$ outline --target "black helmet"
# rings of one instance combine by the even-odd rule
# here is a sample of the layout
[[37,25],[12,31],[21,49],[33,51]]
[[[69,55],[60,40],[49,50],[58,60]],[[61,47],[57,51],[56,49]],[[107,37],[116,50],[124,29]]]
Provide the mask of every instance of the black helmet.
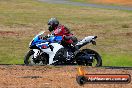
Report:
[[49,27],[48,31],[49,29],[50,32],[54,30],[56,26],[57,27],[59,25],[59,21],[55,18],[50,18],[48,22]]

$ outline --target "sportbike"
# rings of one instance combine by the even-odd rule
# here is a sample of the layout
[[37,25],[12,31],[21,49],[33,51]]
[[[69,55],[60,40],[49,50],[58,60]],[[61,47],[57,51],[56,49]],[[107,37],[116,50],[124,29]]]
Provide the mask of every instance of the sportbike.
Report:
[[81,50],[82,47],[90,43],[96,45],[96,41],[97,36],[88,36],[83,39],[79,41],[74,45],[70,44],[72,45],[65,46],[61,43],[62,41],[62,36],[46,35],[44,36],[47,36],[43,39],[39,37],[40,35],[44,34],[44,32],[40,32],[42,33],[37,34],[30,43],[29,46],[30,50],[26,53],[24,60],[25,65],[57,65],[61,65],[74,64],[78,65],[95,66],[102,66],[102,61],[101,57],[98,52],[95,51],[91,49],[83,49]]

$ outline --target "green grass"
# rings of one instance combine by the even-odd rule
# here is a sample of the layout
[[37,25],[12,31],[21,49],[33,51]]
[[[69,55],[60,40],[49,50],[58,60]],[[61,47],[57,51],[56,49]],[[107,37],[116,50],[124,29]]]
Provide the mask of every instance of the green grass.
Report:
[[[101,55],[103,59],[103,65],[116,66],[132,66],[132,58],[131,60],[132,52],[132,45],[131,47],[132,41],[132,11],[114,10],[100,9],[96,8],[84,7],[80,7],[67,5],[55,4],[50,4],[39,2],[35,0],[0,0],[0,42],[1,40],[0,47],[0,63],[5,64],[19,64],[23,63],[23,59],[25,54],[28,50],[28,44],[31,40],[35,34],[36,34],[40,31],[48,29],[47,28],[47,22],[49,18],[53,17],[57,17],[60,21],[63,25],[64,24],[71,29],[74,34],[80,39],[86,37],[84,36],[93,35],[97,35],[98,37],[97,42],[97,46],[86,46],[83,48],[91,48],[98,51]],[[7,33],[3,34],[2,35],[3,31],[11,31],[15,33],[18,33],[18,35]]]
[[104,53],[106,54],[102,54],[103,61],[103,65],[106,66],[131,66],[131,55],[129,54],[122,55],[120,54],[108,54]]

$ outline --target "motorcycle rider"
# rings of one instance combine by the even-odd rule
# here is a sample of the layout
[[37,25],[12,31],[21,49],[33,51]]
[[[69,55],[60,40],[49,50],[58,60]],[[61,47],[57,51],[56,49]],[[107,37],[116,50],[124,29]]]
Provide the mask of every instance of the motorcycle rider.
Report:
[[62,36],[62,42],[61,43],[63,46],[72,45],[74,46],[77,42],[78,40],[77,39],[70,31],[66,26],[60,24],[59,21],[55,18],[50,18],[48,22],[49,27],[48,28],[49,32],[52,32],[53,35],[58,36]]

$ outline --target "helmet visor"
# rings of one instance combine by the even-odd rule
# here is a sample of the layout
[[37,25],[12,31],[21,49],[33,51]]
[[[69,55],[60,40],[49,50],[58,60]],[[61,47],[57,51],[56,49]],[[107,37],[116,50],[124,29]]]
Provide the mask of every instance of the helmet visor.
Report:
[[52,26],[50,24],[48,30],[51,32],[54,30]]

